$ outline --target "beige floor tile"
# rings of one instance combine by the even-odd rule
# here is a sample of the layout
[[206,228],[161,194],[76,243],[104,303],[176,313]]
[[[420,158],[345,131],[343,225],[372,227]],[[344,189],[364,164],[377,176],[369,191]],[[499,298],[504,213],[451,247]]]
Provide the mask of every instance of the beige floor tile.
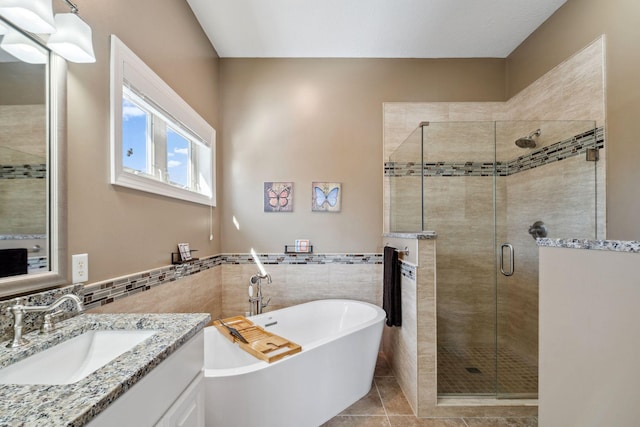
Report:
[[466,425],[461,418],[417,418],[414,416],[389,416],[390,423],[391,427],[466,427]]
[[323,427],[390,427],[388,420],[386,416],[336,416],[326,423],[321,426]]
[[413,415],[413,412],[395,377],[380,377],[373,379],[376,385],[380,394],[384,407],[388,415]]
[[537,418],[533,417],[528,417],[518,418],[512,417],[514,418],[463,418],[468,427],[537,427],[538,425]]
[[377,389],[374,384],[368,394],[338,415],[361,415],[386,416],[385,411]]
[[379,353],[374,374],[374,377],[383,377],[394,376],[394,375],[386,358],[383,353]]

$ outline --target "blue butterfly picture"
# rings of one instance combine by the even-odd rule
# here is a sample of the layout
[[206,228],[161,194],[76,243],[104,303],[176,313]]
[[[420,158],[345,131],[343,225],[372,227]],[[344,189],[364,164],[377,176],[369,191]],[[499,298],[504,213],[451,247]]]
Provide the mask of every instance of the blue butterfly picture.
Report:
[[341,183],[325,182],[312,182],[312,211],[321,212],[340,212],[341,208]]

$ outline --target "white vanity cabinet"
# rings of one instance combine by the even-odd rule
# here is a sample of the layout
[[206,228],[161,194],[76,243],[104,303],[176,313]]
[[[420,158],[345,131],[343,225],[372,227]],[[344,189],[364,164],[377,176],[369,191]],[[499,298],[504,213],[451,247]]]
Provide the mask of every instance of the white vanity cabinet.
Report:
[[161,420],[157,423],[155,427],[205,427],[204,390],[203,375],[201,372],[193,381],[166,413]]
[[93,427],[134,426],[152,426],[167,427],[171,426],[204,427],[204,400],[203,375],[202,371],[204,358],[204,334],[201,330],[197,335],[192,338],[137,382],[131,389],[127,391],[86,425]]

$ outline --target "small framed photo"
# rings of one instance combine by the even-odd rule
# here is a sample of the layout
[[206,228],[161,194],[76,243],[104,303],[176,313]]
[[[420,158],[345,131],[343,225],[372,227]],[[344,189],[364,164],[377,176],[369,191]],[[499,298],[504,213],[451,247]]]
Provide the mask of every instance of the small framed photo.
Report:
[[304,253],[306,253],[310,251],[310,241],[307,239],[299,239],[295,240],[295,252]]
[[263,204],[264,208],[264,212],[293,212],[293,182],[264,182],[264,200]]
[[189,245],[189,243],[180,243],[178,244],[178,248],[180,255],[181,261],[188,261],[192,259],[191,252]]
[[341,212],[341,183],[333,182],[312,182],[312,211],[317,212]]

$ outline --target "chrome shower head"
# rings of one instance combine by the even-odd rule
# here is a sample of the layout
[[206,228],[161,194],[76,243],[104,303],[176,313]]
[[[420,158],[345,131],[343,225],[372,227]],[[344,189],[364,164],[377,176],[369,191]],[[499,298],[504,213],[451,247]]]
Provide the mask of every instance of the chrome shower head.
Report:
[[535,148],[536,146],[536,142],[533,137],[538,137],[541,133],[541,129],[537,129],[526,137],[522,137],[516,140],[515,143],[518,147],[523,148]]

